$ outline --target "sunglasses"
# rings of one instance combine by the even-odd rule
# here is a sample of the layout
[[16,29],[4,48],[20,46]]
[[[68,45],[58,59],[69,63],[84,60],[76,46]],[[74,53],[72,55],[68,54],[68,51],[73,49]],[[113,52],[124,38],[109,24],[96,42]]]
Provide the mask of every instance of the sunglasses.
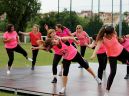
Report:
[[80,28],[75,28],[78,29],[82,29]]

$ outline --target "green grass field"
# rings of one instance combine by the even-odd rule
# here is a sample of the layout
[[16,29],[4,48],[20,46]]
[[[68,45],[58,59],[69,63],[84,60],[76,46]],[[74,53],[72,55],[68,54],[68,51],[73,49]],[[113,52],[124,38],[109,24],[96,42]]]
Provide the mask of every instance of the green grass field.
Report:
[[[41,66],[50,65],[51,67],[53,57],[53,53],[50,53],[40,50],[38,55],[37,60],[36,66]],[[15,56],[13,64],[13,68],[20,67],[27,67],[29,64],[31,68],[31,62],[27,61],[21,54],[17,53],[15,53]],[[0,43],[0,69],[5,68],[7,67],[8,57],[5,49],[3,43]],[[93,51],[94,50],[88,49],[87,48],[85,55],[85,59],[89,61],[90,62],[96,62],[96,59],[93,61],[90,60],[90,57]],[[22,43],[21,45],[28,53],[29,57],[31,57],[31,46],[28,42],[27,44]],[[14,96],[14,94],[6,93],[8,92],[0,92],[0,96]]]

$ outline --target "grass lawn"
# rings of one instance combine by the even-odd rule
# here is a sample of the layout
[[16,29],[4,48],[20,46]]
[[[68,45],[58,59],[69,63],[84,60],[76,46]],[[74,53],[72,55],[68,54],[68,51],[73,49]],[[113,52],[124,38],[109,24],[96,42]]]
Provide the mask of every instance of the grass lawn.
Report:
[[[53,54],[54,53],[50,53],[40,50],[38,55],[37,60],[36,66],[41,66],[50,65],[52,64]],[[31,62],[27,61],[21,54],[15,53],[15,56],[13,64],[13,68],[16,67],[14,68],[19,67],[25,67],[29,65],[31,66]],[[6,68],[8,60],[8,57],[5,49],[3,43],[0,43],[0,69],[5,68]],[[87,48],[85,55],[85,59],[89,61],[90,62],[96,62],[96,59],[93,61],[90,60],[90,57],[93,51],[94,50],[88,49]],[[27,44],[22,43],[21,45],[28,53],[29,57],[31,57],[31,46],[28,42]],[[5,92],[0,92],[0,96],[13,96],[15,95]]]

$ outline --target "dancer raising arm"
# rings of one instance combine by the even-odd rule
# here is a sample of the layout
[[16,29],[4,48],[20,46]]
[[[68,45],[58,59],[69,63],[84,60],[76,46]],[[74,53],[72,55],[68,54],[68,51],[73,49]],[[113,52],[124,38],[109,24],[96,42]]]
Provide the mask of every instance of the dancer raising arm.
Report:
[[109,92],[110,89],[113,82],[114,78],[116,74],[117,66],[117,60],[122,60],[120,61],[125,60],[129,60],[129,52],[123,48],[123,46],[119,43],[117,38],[117,34],[113,27],[111,26],[103,26],[100,30],[97,36],[97,46],[96,46],[94,51],[91,57],[92,60],[96,55],[97,50],[99,49],[101,44],[103,43],[105,46],[108,58],[109,58],[110,68],[111,69],[110,74],[108,78],[106,90],[105,96],[108,96]]
[[[76,42],[75,38],[73,37],[63,37],[59,38],[51,38],[46,40],[45,42],[45,46],[48,47],[53,48],[51,47],[56,46],[56,49],[53,49],[55,53],[56,51],[60,53],[61,56],[62,54],[63,60],[63,86],[60,92],[60,93],[64,93],[66,89],[67,81],[68,78],[67,78],[69,71],[70,64],[72,61],[77,62],[91,74],[95,79],[98,83],[99,84],[101,84],[101,80],[98,78],[97,78],[95,74],[89,66],[88,62],[83,59],[83,58],[79,53],[75,47],[68,42],[66,44],[66,41],[70,40],[74,40]],[[64,42],[65,40],[65,44]]]
[[[39,40],[43,40],[41,36],[42,36],[40,32],[39,31],[39,25],[35,24],[34,24],[31,32],[26,33],[24,32],[18,32],[21,34],[30,36],[31,45],[34,47],[38,47],[37,41]],[[32,60],[33,58],[31,70],[34,70],[35,68],[36,59],[38,54],[38,50],[39,52],[38,48],[37,50],[32,50]]]

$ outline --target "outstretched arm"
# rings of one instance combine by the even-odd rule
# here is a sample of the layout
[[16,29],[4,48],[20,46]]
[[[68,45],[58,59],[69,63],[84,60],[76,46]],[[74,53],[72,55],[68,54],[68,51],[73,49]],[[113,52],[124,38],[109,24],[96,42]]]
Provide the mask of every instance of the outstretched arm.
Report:
[[96,55],[96,53],[100,47],[102,43],[102,41],[98,41],[94,51],[93,52],[92,56],[89,58],[94,59]]
[[89,48],[94,48],[95,46],[96,41],[93,41],[91,44],[87,45]]
[[66,37],[61,37],[61,40],[64,41],[73,40],[77,45],[78,43],[78,41],[72,36],[68,36]]
[[129,38],[129,34],[128,34],[124,36],[127,36],[125,37]]
[[30,32],[27,33],[19,31],[19,34],[26,35],[26,36],[30,34]]

